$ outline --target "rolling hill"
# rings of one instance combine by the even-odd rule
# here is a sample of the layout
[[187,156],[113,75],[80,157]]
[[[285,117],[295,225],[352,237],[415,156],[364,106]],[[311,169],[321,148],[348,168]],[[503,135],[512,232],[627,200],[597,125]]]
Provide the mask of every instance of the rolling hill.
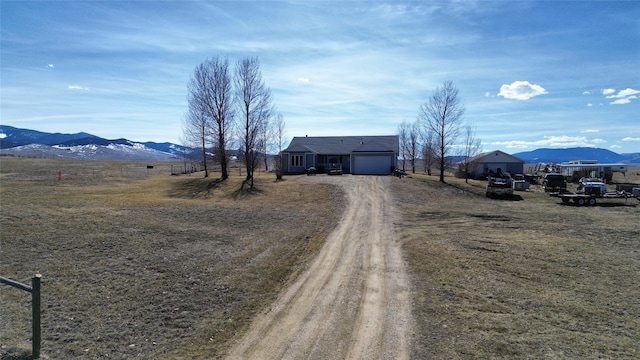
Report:
[[[106,160],[174,160],[183,159],[184,154],[195,154],[196,159],[199,152],[187,147],[167,142],[163,143],[149,142],[136,142],[122,138],[111,140],[83,132],[73,134],[49,133],[3,125],[0,125],[0,154],[5,155],[77,159]],[[600,163],[615,163],[640,164],[640,153],[620,154],[606,149],[585,147],[575,147],[577,148],[557,149],[544,148],[511,154],[529,163],[545,163],[564,162],[572,160],[596,160]]]
[[158,161],[182,159],[185,153],[191,153],[193,149],[170,143],[136,142],[121,138],[112,140],[106,139],[83,132],[73,134],[49,133],[26,129],[22,129],[4,125],[0,125],[0,154],[5,155],[75,159],[98,160],[154,160]]
[[582,147],[560,149],[548,148],[537,149],[532,151],[515,153],[513,155],[523,160],[527,163],[555,163],[566,162],[574,160],[596,160],[600,163],[640,163],[640,153],[623,154],[619,154],[609,150],[600,148]]

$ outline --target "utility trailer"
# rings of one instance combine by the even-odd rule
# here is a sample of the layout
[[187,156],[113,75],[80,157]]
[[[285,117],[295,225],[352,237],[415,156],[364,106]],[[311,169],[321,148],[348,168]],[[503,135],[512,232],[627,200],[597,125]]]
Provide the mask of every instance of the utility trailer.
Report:
[[597,204],[597,199],[624,199],[635,198],[640,201],[640,185],[638,188],[634,188],[632,193],[623,190],[611,191],[607,190],[606,184],[599,182],[584,182],[581,186],[582,190],[578,192],[558,192],[550,193],[550,196],[555,197],[559,197],[563,203],[573,202],[580,206],[593,206]]

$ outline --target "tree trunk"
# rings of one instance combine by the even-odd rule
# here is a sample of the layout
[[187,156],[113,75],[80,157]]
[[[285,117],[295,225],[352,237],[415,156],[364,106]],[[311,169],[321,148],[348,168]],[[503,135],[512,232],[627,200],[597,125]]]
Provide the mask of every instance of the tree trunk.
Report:
[[[204,139],[203,138],[202,151],[204,167],[204,169],[205,175],[204,173],[204,178],[208,178],[209,177],[209,173],[207,163],[206,151],[206,147]],[[185,170],[186,172],[186,169]]]
[[[445,163],[445,150],[444,146],[441,146],[440,151],[440,176],[439,181],[443,183],[445,183],[444,179]],[[445,139],[442,137],[440,141],[443,145]]]
[[[220,157],[221,175],[221,180],[226,180],[228,177],[228,172],[227,159],[224,146],[219,145],[218,156]],[[218,130],[219,134],[218,139],[219,144],[224,144],[224,130],[220,124],[218,126]]]

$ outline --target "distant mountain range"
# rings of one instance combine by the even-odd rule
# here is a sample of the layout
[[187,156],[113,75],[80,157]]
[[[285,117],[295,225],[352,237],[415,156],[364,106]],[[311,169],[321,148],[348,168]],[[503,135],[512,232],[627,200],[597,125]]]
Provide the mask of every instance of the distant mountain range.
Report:
[[73,134],[49,133],[26,129],[22,129],[4,125],[0,125],[0,154],[17,156],[97,160],[150,160],[163,161],[183,159],[185,153],[193,153],[193,149],[170,143],[136,142],[125,139],[108,140],[97,136],[82,132]]
[[[136,142],[125,139],[108,140],[97,136],[82,132],[73,134],[49,133],[0,125],[0,154],[17,156],[98,160],[139,160],[143,161],[152,160],[160,161],[179,160],[183,159],[185,154],[200,154],[194,149],[171,143]],[[601,148],[578,147],[565,149],[538,149],[531,151],[511,154],[529,163],[542,163],[565,162],[573,160],[596,160],[600,163],[615,163],[640,164],[640,153],[620,154]]]
[[613,163],[640,164],[640,153],[619,154],[606,149],[586,147],[577,147],[573,148],[559,149],[543,148],[530,151],[511,154],[525,161],[525,163],[555,163],[566,162],[574,160],[595,160],[599,163]]

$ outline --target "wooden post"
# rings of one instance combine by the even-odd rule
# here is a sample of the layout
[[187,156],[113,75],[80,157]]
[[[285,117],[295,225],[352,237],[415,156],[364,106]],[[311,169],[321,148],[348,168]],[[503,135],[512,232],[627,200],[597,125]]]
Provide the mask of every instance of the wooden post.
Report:
[[32,359],[39,359],[40,352],[41,346],[41,329],[40,314],[41,316],[40,307],[40,296],[41,274],[36,274],[32,279],[32,347]]
[[0,276],[0,283],[6,284],[21,290],[22,290],[32,293],[32,359],[39,359],[41,344],[41,334],[40,311],[40,291],[42,274],[35,274],[32,280],[32,287],[13,280]]

